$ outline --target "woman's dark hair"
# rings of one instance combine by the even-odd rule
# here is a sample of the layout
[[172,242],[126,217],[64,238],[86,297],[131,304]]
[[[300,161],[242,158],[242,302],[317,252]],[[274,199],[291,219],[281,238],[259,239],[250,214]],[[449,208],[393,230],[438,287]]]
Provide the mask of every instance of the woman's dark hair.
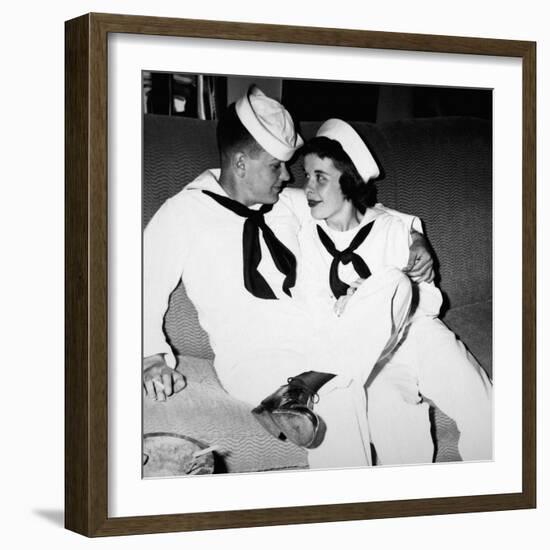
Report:
[[216,131],[218,148],[220,155],[220,160],[222,167],[230,158],[232,153],[239,150],[247,152],[250,156],[255,157],[261,153],[262,148],[251,135],[241,122],[236,112],[235,103],[231,103],[218,122]]
[[336,167],[341,173],[339,181],[343,195],[363,214],[367,208],[375,205],[377,201],[376,196],[377,192],[375,183],[371,181],[366,182],[362,179],[349,156],[344,150],[339,142],[324,136],[320,136],[312,139],[305,144],[301,152],[304,157],[309,154],[314,154],[322,159],[326,158],[330,158]]

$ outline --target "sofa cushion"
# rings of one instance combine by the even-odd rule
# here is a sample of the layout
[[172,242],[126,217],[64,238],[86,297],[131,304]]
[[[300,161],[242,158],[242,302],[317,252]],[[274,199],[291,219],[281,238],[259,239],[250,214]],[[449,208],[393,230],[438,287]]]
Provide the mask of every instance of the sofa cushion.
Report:
[[214,359],[214,353],[211,347],[208,335],[199,322],[197,310],[189,298],[185,290],[184,284],[180,281],[176,288],[171,294],[169,302],[169,306],[164,319],[164,330],[168,341],[176,354],[187,355],[207,359]]
[[217,445],[228,472],[248,472],[278,469],[298,469],[307,467],[306,452],[291,443],[279,441],[267,433],[253,417],[248,405],[235,399],[224,391],[216,376],[211,362],[203,359],[188,357],[178,357],[178,370],[186,376],[187,387],[164,402],[156,402],[144,396],[143,403],[143,433],[160,432],[169,432],[188,436],[210,445]]
[[451,308],[488,301],[492,298],[492,174],[491,127],[488,121],[467,117],[443,117],[430,119],[416,119],[381,125],[380,130],[388,143],[385,152],[387,156],[386,179],[378,186],[379,197],[391,207],[419,216],[423,220],[426,232],[432,244],[438,261],[439,284],[447,299],[447,306]]
[[144,228],[153,215],[168,198],[174,195],[204,171],[219,166],[219,157],[216,141],[216,122],[185,118],[150,114],[144,116],[143,135],[143,172],[142,219]]
[[484,302],[464,306],[452,309],[447,312],[443,319],[449,328],[465,343],[470,351],[484,368],[490,377],[492,376],[492,299]]

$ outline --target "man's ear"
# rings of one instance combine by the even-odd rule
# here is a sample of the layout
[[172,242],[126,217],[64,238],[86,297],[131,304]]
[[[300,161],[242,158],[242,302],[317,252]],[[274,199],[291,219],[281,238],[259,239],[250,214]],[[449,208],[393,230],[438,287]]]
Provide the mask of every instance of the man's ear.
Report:
[[246,170],[246,163],[247,157],[245,153],[241,151],[236,151],[232,156],[232,167],[236,174],[241,177],[244,177]]

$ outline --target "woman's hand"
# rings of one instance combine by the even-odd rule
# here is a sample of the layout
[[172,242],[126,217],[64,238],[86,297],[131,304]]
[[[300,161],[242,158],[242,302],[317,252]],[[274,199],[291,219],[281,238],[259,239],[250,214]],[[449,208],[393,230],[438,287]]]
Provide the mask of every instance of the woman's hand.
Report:
[[364,278],[359,278],[354,281],[350,283],[346,294],[338,298],[334,306],[334,312],[338,317],[342,315],[347,304],[357,289],[365,280]]

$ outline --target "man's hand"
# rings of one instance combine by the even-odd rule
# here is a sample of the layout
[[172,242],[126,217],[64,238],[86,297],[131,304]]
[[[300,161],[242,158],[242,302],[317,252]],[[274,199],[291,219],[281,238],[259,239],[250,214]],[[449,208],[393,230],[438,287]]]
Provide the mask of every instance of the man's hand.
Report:
[[146,395],[153,400],[162,401],[166,401],[166,398],[180,391],[186,387],[186,380],[182,374],[166,365],[163,355],[158,354],[144,359],[143,384],[144,390]]
[[431,283],[435,278],[434,265],[431,248],[426,238],[420,233],[415,230],[411,231],[412,242],[409,249],[409,258],[407,266],[403,270],[410,278],[413,281],[418,283],[423,282]]
[[346,294],[338,298],[334,306],[334,312],[338,317],[342,315],[346,306],[350,299],[357,289],[365,280],[364,278],[359,278],[354,281],[350,283],[349,287]]

